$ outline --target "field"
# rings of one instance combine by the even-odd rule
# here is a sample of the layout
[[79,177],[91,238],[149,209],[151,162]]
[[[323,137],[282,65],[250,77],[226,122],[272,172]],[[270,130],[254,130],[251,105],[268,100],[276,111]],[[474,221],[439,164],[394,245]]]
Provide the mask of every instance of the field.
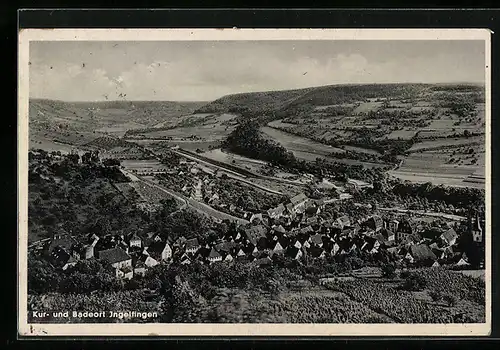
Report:
[[197,102],[144,101],[69,102],[65,102],[52,100],[30,99],[29,104],[29,122],[30,142],[35,148],[42,146],[51,149],[54,141],[61,143],[78,146],[89,142],[96,138],[106,135],[120,137],[128,130],[152,126],[169,118],[174,118],[191,113],[205,103]]
[[137,173],[152,171],[159,171],[163,170],[167,167],[156,160],[122,160],[121,165],[127,170],[133,172],[139,172]]

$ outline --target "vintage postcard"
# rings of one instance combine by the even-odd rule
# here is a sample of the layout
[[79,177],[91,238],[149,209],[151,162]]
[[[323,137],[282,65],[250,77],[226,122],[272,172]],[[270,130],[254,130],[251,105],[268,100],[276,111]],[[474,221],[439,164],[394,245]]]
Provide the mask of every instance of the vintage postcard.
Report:
[[490,31],[481,29],[231,29],[88,29],[21,30],[19,34],[19,272],[19,334],[26,336],[60,335],[71,336],[155,335],[160,336],[432,336],[489,335],[491,323],[490,96]]

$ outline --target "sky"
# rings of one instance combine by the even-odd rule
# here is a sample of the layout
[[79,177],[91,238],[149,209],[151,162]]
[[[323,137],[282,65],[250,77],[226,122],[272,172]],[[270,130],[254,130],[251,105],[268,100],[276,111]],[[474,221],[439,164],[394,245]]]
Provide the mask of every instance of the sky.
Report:
[[358,41],[295,41],[164,41],[160,42],[40,41],[30,43],[30,98],[44,98],[68,101],[135,100],[195,101],[210,101],[229,94],[244,92],[278,90],[337,84],[376,83],[438,83],[461,82],[484,83],[485,75],[484,41]]

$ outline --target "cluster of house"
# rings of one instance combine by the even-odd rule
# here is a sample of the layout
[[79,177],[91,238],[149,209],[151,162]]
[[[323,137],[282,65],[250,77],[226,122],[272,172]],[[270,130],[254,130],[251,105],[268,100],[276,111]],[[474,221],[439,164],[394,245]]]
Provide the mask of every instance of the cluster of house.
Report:
[[[46,252],[55,266],[65,269],[83,259],[97,258],[107,261],[115,268],[117,277],[131,278],[135,275],[144,275],[147,270],[159,264],[175,262],[182,264],[190,264],[196,261],[207,264],[239,260],[263,266],[272,264],[276,256],[284,256],[301,261],[305,259],[322,259],[328,256],[339,256],[349,254],[355,251],[375,255],[384,251],[395,259],[412,264],[416,263],[437,266],[441,264],[450,264],[463,265],[468,264],[467,257],[457,249],[458,235],[453,228],[427,231],[410,218],[400,220],[374,215],[353,221],[347,214],[330,220],[323,219],[318,215],[323,207],[320,201],[308,199],[303,193],[291,198],[290,202],[269,210],[265,215],[253,214],[248,225],[240,225],[210,242],[201,242],[196,238],[187,239],[183,236],[173,240],[156,233],[133,233],[127,236],[116,236],[110,235],[103,237],[93,235],[81,244],[68,235],[55,235],[46,248]],[[478,219],[472,227],[473,241],[479,244],[483,241],[483,231],[480,223]]]

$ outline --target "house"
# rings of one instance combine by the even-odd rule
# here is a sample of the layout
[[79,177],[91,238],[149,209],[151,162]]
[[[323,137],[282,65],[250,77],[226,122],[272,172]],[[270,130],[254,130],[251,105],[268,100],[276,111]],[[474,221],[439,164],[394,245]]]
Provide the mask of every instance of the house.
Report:
[[335,220],[335,222],[336,226],[341,228],[342,229],[346,226],[350,226],[351,224],[350,219],[347,215],[343,215]]
[[399,221],[397,220],[390,220],[387,225],[389,230],[393,232],[397,232],[398,230],[399,225]]
[[306,217],[304,223],[304,224],[309,225],[317,225],[318,223],[318,218],[315,216],[309,216],[311,217]]
[[145,263],[141,260],[137,260],[137,261],[135,264],[133,273],[137,276],[145,276],[146,272],[146,267]]
[[185,249],[186,253],[190,253],[193,254],[197,252],[200,248],[200,246],[199,242],[197,238],[192,238],[194,239],[190,239],[186,240]]
[[282,225],[278,225],[278,226],[273,227],[273,230],[278,233],[282,234],[286,233],[286,231]]
[[377,232],[384,228],[384,223],[383,219],[379,216],[377,215],[373,215],[368,219],[366,223],[368,227],[372,229],[373,231]]
[[130,280],[131,279],[133,278],[133,270],[132,266],[124,266],[120,268],[117,268],[116,271],[116,277]]
[[159,265],[159,262],[155,259],[150,256],[145,255],[147,256],[146,257],[144,261],[144,264],[149,268]]
[[57,247],[61,247],[69,254],[72,250],[73,246],[78,242],[75,239],[68,234],[64,233],[56,233],[58,234],[54,234],[45,249],[48,256],[49,255],[50,256],[55,248]]
[[236,256],[237,258],[241,259],[246,257],[246,254],[242,248],[240,248],[237,253]]
[[223,261],[226,262],[232,262],[234,260],[233,256],[229,253],[224,257]]
[[311,247],[306,249],[307,254],[314,259],[320,259],[325,258],[325,251],[321,248],[317,246],[311,246]]
[[393,230],[387,229],[385,229],[381,231],[381,232],[387,242],[394,242],[396,240],[396,236]]
[[313,228],[309,225],[309,226],[304,227],[299,230],[299,233],[303,235],[310,234],[314,232]]
[[424,263],[432,261],[433,262],[437,260],[436,256],[430,248],[425,244],[414,244],[409,247],[407,255],[409,254],[411,257],[410,261],[413,263],[413,262],[417,262]]
[[295,247],[299,249],[302,248],[302,245],[300,241],[299,240],[295,240],[294,244],[292,245]]
[[310,206],[305,209],[305,211],[306,215],[310,217],[313,216],[318,215],[321,211],[319,206]]
[[272,251],[276,254],[280,254],[284,252],[284,249],[280,242],[278,240],[275,245]]
[[302,250],[294,246],[290,246],[286,249],[285,254],[285,255],[295,260],[296,260],[300,259],[303,255],[303,254]]
[[188,255],[184,254],[183,254],[179,260],[181,265],[187,265],[191,264],[191,260]]
[[164,242],[158,241],[160,242],[155,242],[150,245],[146,250],[147,253],[155,259],[159,261],[167,262],[168,261],[172,258],[173,251],[169,243],[168,242]]
[[484,222],[482,226],[480,220],[477,216],[473,224],[471,225],[472,227],[471,232],[472,230],[472,236],[473,242],[478,243],[483,243],[484,237],[483,230]]
[[439,267],[440,265],[438,261],[437,260],[435,261],[434,262],[431,266],[432,267]]
[[302,212],[304,209],[305,204],[308,199],[308,197],[303,193],[299,193],[299,194],[295,196],[290,199],[290,203],[292,204],[294,213],[295,212]]
[[245,228],[244,233],[248,242],[252,243],[253,245],[257,245],[257,243],[258,239],[262,237],[266,237],[267,231],[266,227],[262,225],[258,225],[246,229]]
[[263,221],[263,218],[262,213],[254,213],[256,214],[252,214],[249,220],[251,223],[256,220],[260,220],[258,221],[259,223]]
[[51,260],[53,265],[58,268],[65,270],[72,266],[75,266],[78,261],[75,257],[67,252],[64,248],[60,246],[57,246],[52,249],[51,256]]
[[313,244],[314,246],[321,247],[323,246],[323,236],[320,234],[314,234],[316,235],[311,235],[309,239],[309,242]]
[[335,242],[333,245],[333,246],[331,250],[331,255],[335,256],[339,251],[340,250],[340,246]]
[[267,212],[269,218],[275,219],[280,217],[283,216],[283,215],[285,211],[285,207],[283,204],[279,204],[276,208],[269,209]]
[[113,248],[105,250],[100,251],[98,254],[99,259],[106,261],[112,265],[116,269],[120,269],[123,267],[132,266],[132,259],[129,254],[127,254],[123,249],[116,247],[118,248]]
[[142,245],[142,241],[140,237],[135,233],[134,233],[130,239],[129,242],[129,246],[132,247],[139,247],[139,249]]
[[410,218],[400,221],[400,222],[398,226],[398,230],[397,233],[403,233],[411,235],[417,233],[417,224]]
[[208,256],[208,260],[212,263],[220,261],[222,261],[222,255],[213,248],[212,248]]
[[458,261],[458,262],[455,263],[454,266],[466,266],[471,265],[467,262],[466,257],[462,256]]
[[450,229],[442,233],[440,237],[443,242],[444,243],[449,246],[453,246],[456,243],[458,236],[454,229],[452,228],[450,228]]

